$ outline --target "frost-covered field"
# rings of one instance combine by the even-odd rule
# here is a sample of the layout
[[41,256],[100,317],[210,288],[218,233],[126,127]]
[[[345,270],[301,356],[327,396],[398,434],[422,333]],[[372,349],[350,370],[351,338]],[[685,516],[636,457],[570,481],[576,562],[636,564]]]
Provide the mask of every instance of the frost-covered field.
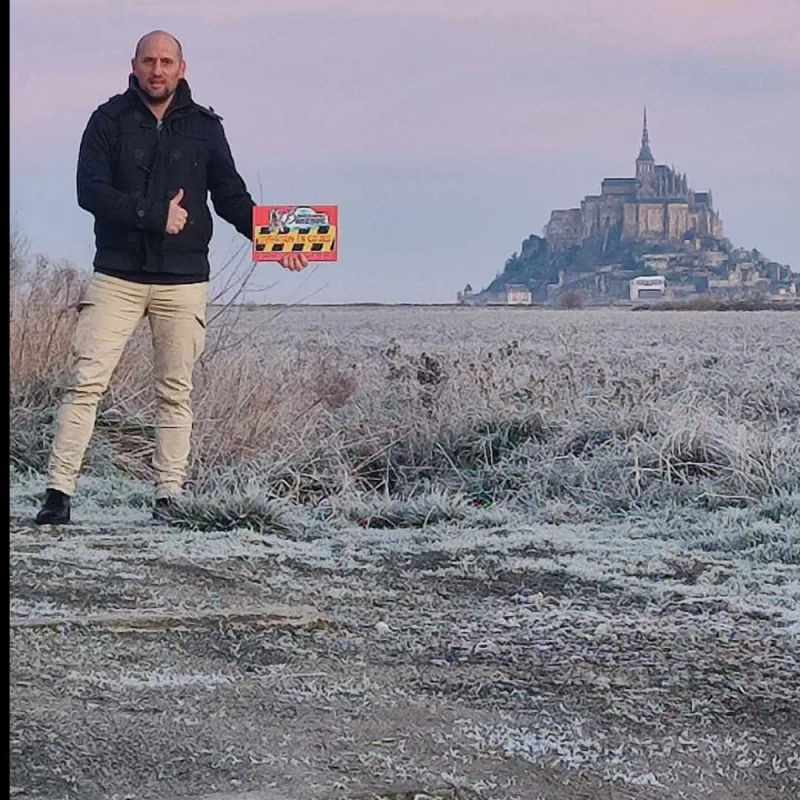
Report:
[[[800,794],[800,323],[795,314],[436,308],[343,308],[246,311],[236,322],[232,361],[243,381],[256,373],[275,377],[265,446],[245,460],[196,471],[196,492],[165,526],[149,521],[147,484],[112,471],[85,477],[69,530],[36,530],[30,524],[44,481],[36,472],[11,472],[11,784],[20,793],[49,797],[161,798],[240,794],[248,800],[319,798],[789,798]],[[226,420],[198,419],[202,452]],[[219,367],[200,381],[229,374]]]

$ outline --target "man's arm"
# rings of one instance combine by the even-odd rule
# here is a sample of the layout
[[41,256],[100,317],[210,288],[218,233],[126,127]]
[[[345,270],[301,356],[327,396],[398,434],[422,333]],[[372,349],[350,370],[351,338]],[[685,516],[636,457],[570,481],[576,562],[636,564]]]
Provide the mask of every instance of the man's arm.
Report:
[[[243,180],[236,169],[232,154],[221,124],[217,118],[208,169],[208,185],[214,207],[217,214],[232,225],[252,243],[253,227],[252,219],[254,203]],[[284,269],[295,272],[303,270],[309,263],[304,253],[287,253],[278,261]]]
[[252,215],[255,204],[247,189],[244,181],[237,171],[233,157],[222,126],[219,120],[215,120],[211,152],[208,167],[208,184],[212,202],[216,213],[252,242],[253,230]]
[[77,172],[77,193],[79,206],[94,215],[96,219],[123,225],[129,228],[164,233],[166,228],[168,216],[168,201],[154,201],[115,189],[112,184],[111,164],[114,132],[114,122],[102,111],[95,111],[86,127],[80,145]]

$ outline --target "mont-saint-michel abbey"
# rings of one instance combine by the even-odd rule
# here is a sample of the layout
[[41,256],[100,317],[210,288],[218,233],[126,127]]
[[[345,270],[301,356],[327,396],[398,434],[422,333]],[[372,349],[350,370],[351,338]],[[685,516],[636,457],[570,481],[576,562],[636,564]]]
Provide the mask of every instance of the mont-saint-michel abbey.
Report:
[[568,293],[579,293],[587,302],[606,303],[635,298],[635,286],[645,287],[641,296],[680,298],[697,294],[740,295],[752,294],[796,297],[800,278],[789,266],[769,260],[757,250],[737,249],[724,235],[721,215],[714,207],[711,190],[695,191],[687,175],[666,164],[658,164],[652,152],[645,108],[640,145],[632,177],[607,177],[601,181],[600,193],[585,195],[579,207],[553,210],[541,236],[532,235],[523,241],[520,251],[506,261],[505,267],[483,291],[474,294],[470,286],[458,293],[458,302],[472,304],[505,304],[554,303]]
[[666,165],[656,164],[650,146],[645,109],[641,148],[635,162],[635,177],[623,178],[612,177],[602,180],[600,195],[586,195],[579,208],[553,211],[546,230],[546,239],[561,248],[584,244],[584,240],[596,238],[607,240],[610,235],[616,235],[623,240],[680,241],[688,236],[722,238],[722,223],[718,213],[713,210],[711,191],[696,192],[689,187],[687,176]]

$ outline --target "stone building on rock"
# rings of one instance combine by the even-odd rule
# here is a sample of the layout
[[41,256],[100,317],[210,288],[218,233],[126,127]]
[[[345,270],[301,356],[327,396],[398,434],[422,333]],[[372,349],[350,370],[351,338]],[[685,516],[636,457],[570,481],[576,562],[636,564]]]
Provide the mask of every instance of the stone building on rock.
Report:
[[628,241],[676,242],[707,237],[721,239],[723,235],[721,216],[714,210],[711,191],[697,192],[690,188],[687,177],[668,165],[656,164],[650,147],[645,108],[641,147],[635,163],[635,178],[604,178],[599,195],[586,195],[579,208],[552,211],[546,230],[546,240],[555,249],[566,249],[581,245],[587,240],[623,242]]

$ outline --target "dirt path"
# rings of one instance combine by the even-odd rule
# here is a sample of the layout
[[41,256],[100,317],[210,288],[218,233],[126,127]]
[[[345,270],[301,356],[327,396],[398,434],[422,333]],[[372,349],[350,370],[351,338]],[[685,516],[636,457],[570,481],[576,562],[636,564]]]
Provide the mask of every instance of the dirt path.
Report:
[[800,794],[800,661],[797,640],[767,600],[797,579],[797,570],[770,568],[768,579],[711,556],[678,557],[665,542],[637,543],[617,531],[540,526],[511,530],[506,526],[395,531],[342,530],[279,536],[246,532],[200,534],[154,526],[143,519],[116,525],[78,524],[62,531],[35,530],[20,518],[11,522],[11,787],[18,797],[151,800],[193,796],[213,800],[315,800],[319,798],[566,800],[606,798],[790,798]]

